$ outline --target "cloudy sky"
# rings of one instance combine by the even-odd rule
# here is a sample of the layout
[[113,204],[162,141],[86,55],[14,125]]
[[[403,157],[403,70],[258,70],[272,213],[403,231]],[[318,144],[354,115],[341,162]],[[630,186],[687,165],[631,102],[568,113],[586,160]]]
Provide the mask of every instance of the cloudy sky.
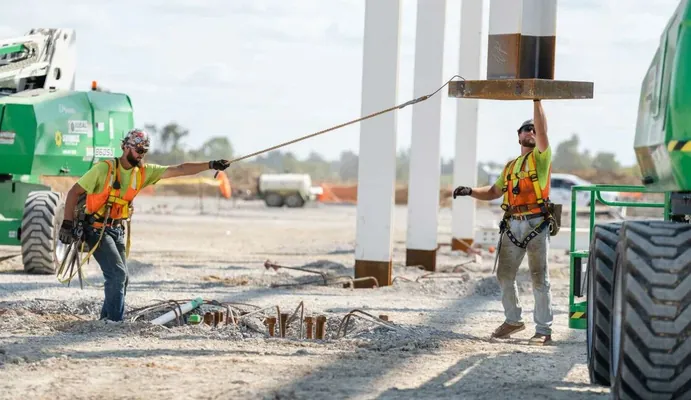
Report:
[[[113,91],[128,93],[133,100],[136,124],[178,122],[193,132],[187,143],[195,147],[211,136],[227,134],[240,154],[246,154],[360,117],[360,105],[364,0],[118,0],[28,0],[3,3],[0,38],[18,36],[35,27],[67,27],[77,29],[78,55],[77,85],[86,90],[93,79]],[[635,162],[632,146],[641,80],[659,43],[660,35],[679,0],[558,0],[556,79],[595,81],[595,97],[591,100],[545,102],[553,144],[578,132],[583,146],[594,151],[613,151],[625,163]],[[518,152],[515,133],[518,123],[532,116],[531,102],[483,101],[480,106],[478,152],[479,161],[503,161]],[[402,28],[398,104],[412,99],[416,0],[402,0]],[[343,149],[358,151],[359,129],[357,124],[285,148],[303,157],[313,150],[335,159]],[[461,0],[448,0],[444,70],[444,82],[457,73]],[[446,159],[453,157],[456,101],[443,92],[441,154]],[[410,145],[411,107],[398,111],[398,148],[406,148]],[[485,31],[489,15],[486,0]]]

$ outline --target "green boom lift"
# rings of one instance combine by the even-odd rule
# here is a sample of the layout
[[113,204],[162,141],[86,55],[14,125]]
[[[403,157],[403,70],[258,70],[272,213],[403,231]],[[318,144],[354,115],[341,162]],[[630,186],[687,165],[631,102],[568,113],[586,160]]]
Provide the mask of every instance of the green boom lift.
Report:
[[121,137],[133,126],[133,111],[128,95],[101,91],[94,81],[90,91],[75,91],[76,37],[74,30],[58,29],[31,29],[26,36],[0,41],[0,245],[20,246],[24,269],[27,273],[51,274],[56,272],[57,259],[56,240],[64,208],[64,195],[41,182],[43,177],[73,177],[82,175],[101,158],[114,157],[119,150]]
[[[691,288],[691,111],[691,0],[681,0],[663,33],[657,50],[642,83],[634,148],[642,176],[642,184],[637,186],[598,185],[573,187],[571,211],[571,281],[569,325],[573,329],[587,329],[587,360],[592,383],[610,387],[614,398],[651,399],[691,398],[691,392]],[[576,250],[576,233],[575,200],[578,191],[589,191],[602,203],[611,206],[660,208],[662,216],[657,219],[627,219],[617,222],[595,223],[595,202],[591,203],[589,250]],[[619,192],[656,193],[665,200],[661,202],[640,201],[608,202],[602,199],[601,192]]]

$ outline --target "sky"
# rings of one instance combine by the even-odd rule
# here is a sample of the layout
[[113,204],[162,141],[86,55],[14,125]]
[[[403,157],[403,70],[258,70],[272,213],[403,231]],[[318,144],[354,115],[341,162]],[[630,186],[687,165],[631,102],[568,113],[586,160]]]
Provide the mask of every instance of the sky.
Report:
[[[254,152],[360,117],[363,37],[365,0],[118,0],[26,0],[3,4],[0,39],[23,35],[32,28],[74,28],[77,36],[77,90],[88,90],[93,79],[110,91],[130,94],[135,111],[135,122],[139,127],[150,123],[162,125],[174,120],[192,132],[185,143],[195,148],[212,136],[228,136],[238,156]],[[593,100],[544,101],[551,142],[555,144],[578,132],[583,150],[614,152],[623,164],[635,164],[633,142],[641,81],[658,46],[661,34],[680,0],[558,0],[555,79],[595,82]],[[478,162],[503,162],[519,152],[515,131],[522,121],[532,117],[532,102],[481,100],[479,108],[478,133]],[[413,99],[416,0],[402,0],[398,104]],[[359,123],[282,148],[304,158],[313,150],[330,159],[337,159],[343,150],[359,151]],[[443,82],[457,74],[461,0],[447,0]],[[441,155],[444,159],[454,158],[457,99],[449,98],[445,89],[436,94],[442,96]],[[410,146],[412,106],[398,111],[397,148],[404,149]],[[484,31],[486,36],[489,17],[489,0],[485,0]],[[482,55],[482,72],[486,64],[486,37]]]

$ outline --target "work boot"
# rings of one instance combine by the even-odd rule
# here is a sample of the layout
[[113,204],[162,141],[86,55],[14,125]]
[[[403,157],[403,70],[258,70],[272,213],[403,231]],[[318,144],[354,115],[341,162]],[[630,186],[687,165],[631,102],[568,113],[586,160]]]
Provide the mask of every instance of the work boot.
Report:
[[525,325],[523,322],[519,325],[515,325],[505,322],[497,328],[492,334],[492,338],[504,339],[509,338],[513,334],[521,331],[525,329]]
[[541,346],[548,345],[552,343],[551,335],[548,335],[537,333],[534,336],[529,339],[529,344],[532,345]]

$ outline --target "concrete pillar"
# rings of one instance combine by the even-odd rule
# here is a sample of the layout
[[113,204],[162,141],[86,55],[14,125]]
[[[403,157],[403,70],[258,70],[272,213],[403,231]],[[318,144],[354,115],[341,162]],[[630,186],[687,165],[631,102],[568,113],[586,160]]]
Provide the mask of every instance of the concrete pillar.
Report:
[[557,0],[491,0],[488,45],[487,79],[554,79],[554,69],[556,34]]
[[[457,105],[455,155],[453,176],[454,188],[458,186],[467,186],[474,187],[477,183],[477,132],[479,99],[460,99]],[[484,0],[463,0],[461,7],[461,24],[459,62],[458,67],[459,75],[469,80],[481,79],[481,57],[483,13]],[[475,200],[468,196],[461,196],[452,201],[452,238],[451,249],[467,251],[474,241],[475,213]],[[493,8],[496,0],[489,0]]]
[[[393,213],[395,188],[397,113],[393,111],[361,122],[359,153],[355,259],[355,278],[372,276],[376,277],[380,286],[390,285],[392,280],[392,238],[394,218]],[[394,106],[397,102],[400,19],[400,0],[367,0],[365,4],[365,26],[364,30],[361,114],[366,115]],[[357,282],[355,287],[372,287],[372,282]]]
[[[436,270],[437,237],[440,181],[440,152],[441,96],[435,96],[423,102],[416,104],[412,109],[412,133],[410,153],[408,203],[406,265],[421,265],[426,270],[432,271]],[[413,97],[415,98],[431,93],[444,83],[443,68],[446,0],[418,0],[417,13]]]

